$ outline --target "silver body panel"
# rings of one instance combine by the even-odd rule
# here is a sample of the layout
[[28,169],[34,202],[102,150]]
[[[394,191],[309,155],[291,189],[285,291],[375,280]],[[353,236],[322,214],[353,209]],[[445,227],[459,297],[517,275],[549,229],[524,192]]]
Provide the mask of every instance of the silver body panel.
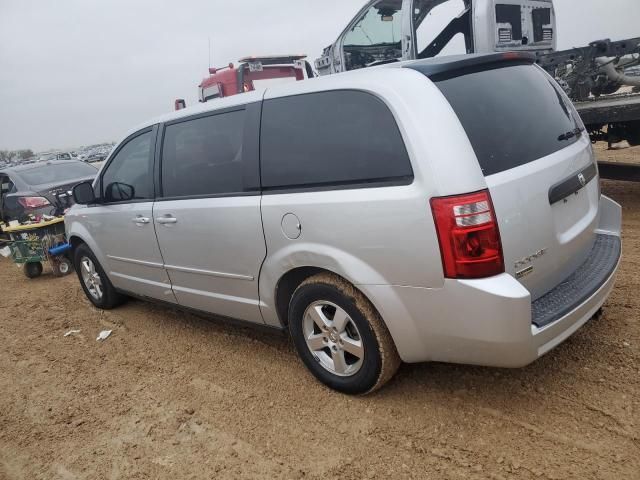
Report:
[[[181,200],[156,202],[153,210],[158,242],[177,302],[182,306],[253,322],[263,323],[259,308],[258,279],[261,265],[266,253],[260,215],[260,196],[241,196],[237,197]],[[176,218],[176,223],[162,224],[158,222],[167,217]]]
[[[142,296],[174,303],[176,301],[171,288],[171,283],[164,267],[163,259],[158,246],[152,218],[153,202],[117,205],[103,205],[81,210],[77,213],[84,216],[76,220],[79,235],[86,238],[96,256],[116,288],[137,293]],[[72,211],[69,219],[75,219]]]
[[[556,322],[538,331],[532,324],[532,301],[556,286],[584,261],[597,233],[620,236],[621,222],[620,206],[599,194],[598,177],[568,200],[551,206],[547,195],[551,186],[595,160],[586,138],[554,154],[499,174],[485,177],[461,122],[441,91],[421,73],[395,64],[283,85],[265,91],[227,98],[167,115],[140,128],[234,105],[322,91],[354,89],[371,93],[383,101],[394,116],[408,153],[415,178],[410,185],[283,193],[267,192],[262,195],[165,201],[124,207],[74,206],[66,218],[67,234],[88,244],[117,287],[125,291],[170,301],[211,313],[282,328],[275,301],[279,281],[287,272],[300,267],[320,268],[342,276],[360,289],[380,312],[404,362],[441,361],[517,367],[529,363],[572,334],[604,303],[613,285],[616,271],[594,294]],[[507,272],[481,280],[445,280],[439,246],[429,202],[431,198],[485,190],[490,190],[498,219]],[[517,260],[541,249],[547,249],[547,254],[533,262],[533,273],[519,280],[515,279]],[[137,214],[148,215],[154,222],[140,229],[130,221]],[[178,223],[159,223],[168,215]],[[111,257],[120,257],[142,262],[122,262]]]

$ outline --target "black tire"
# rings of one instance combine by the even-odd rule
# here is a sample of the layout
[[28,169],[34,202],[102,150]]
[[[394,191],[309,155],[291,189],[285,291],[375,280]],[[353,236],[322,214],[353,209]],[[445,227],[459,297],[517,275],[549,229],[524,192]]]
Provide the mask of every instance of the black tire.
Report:
[[41,262],[30,262],[24,264],[23,269],[24,273],[27,278],[33,279],[38,277],[42,275],[43,271],[43,266]]
[[53,275],[56,277],[62,277],[67,275],[73,271],[73,267],[71,261],[65,257],[60,257],[51,260]]
[[[363,394],[370,393],[380,388],[394,376],[401,362],[392,338],[382,319],[373,306],[360,291],[339,276],[328,273],[322,273],[305,280],[295,291],[290,302],[288,315],[290,332],[296,349],[302,361],[315,377],[330,388],[348,394]],[[341,308],[355,325],[360,340],[365,351],[359,370],[349,376],[339,376],[323,366],[318,356],[312,353],[307,344],[304,327],[304,314],[311,305],[325,301]]]
[[628,141],[631,146],[636,146],[640,145],[640,121],[633,122],[628,122],[628,133],[627,137]]
[[[86,244],[81,244],[75,249],[74,256],[74,266],[84,293],[94,306],[100,309],[107,310],[113,309],[126,301],[126,297],[115,290],[115,289],[91,250]],[[94,297],[90,292],[83,278],[81,270],[82,268],[82,262],[84,258],[88,258],[94,264],[96,273],[99,275],[102,289],[102,294],[100,298]]]

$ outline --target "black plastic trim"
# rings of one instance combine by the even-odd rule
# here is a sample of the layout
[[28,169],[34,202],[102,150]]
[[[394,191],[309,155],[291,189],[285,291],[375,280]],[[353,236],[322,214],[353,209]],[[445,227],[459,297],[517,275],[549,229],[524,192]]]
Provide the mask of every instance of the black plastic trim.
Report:
[[540,329],[560,319],[578,307],[594,294],[610,279],[618,264],[621,256],[621,240],[618,236],[600,234],[596,236],[596,240],[585,262],[570,276],[562,282],[555,288],[532,303],[532,324]]
[[424,60],[413,62],[403,67],[415,70],[430,78],[434,82],[471,73],[516,65],[531,65],[535,63],[536,59],[536,55],[526,52],[507,52],[502,53],[463,55]]
[[378,179],[370,181],[362,180],[355,182],[333,182],[324,184],[302,185],[297,185],[277,187],[263,187],[262,191],[262,195],[288,194],[295,193],[323,192],[332,191],[369,188],[379,188],[399,186],[407,186],[412,184],[414,180],[414,176],[409,177],[402,177],[383,179]]
[[[549,203],[552,205],[561,201],[585,187],[597,176],[597,170],[596,165],[593,163],[551,187],[549,191]],[[584,179],[584,185],[580,179],[580,175],[582,175]]]

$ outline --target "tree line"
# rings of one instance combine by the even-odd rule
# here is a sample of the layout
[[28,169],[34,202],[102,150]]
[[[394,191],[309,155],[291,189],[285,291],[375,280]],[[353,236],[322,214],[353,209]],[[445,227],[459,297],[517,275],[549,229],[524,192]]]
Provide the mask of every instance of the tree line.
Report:
[[30,158],[34,156],[34,152],[30,149],[25,149],[23,150],[17,150],[13,151],[7,150],[0,150],[0,162],[5,162],[10,161],[16,159],[21,160],[25,160]]

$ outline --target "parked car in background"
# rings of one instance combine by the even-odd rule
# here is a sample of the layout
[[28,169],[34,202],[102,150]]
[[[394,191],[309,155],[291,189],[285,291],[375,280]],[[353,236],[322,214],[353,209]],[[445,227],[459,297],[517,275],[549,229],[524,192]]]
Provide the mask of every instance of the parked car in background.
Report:
[[62,160],[53,162],[43,162],[0,169],[0,219],[5,222],[13,220],[23,221],[30,214],[60,215],[73,204],[71,190],[76,184],[94,179],[98,170],[92,166],[76,160]]
[[510,53],[453,57],[392,64],[220,99],[164,116],[131,133],[110,156],[95,182],[80,184],[73,191],[77,203],[65,217],[67,235],[74,249],[75,267],[86,295],[97,308],[113,308],[131,295],[289,331],[301,360],[320,381],[335,389],[352,394],[371,392],[391,378],[401,362],[438,361],[504,367],[526,366],[568,338],[599,310],[613,287],[621,253],[621,206],[601,194],[592,144],[573,105],[555,81],[536,64],[532,53]]
[[85,158],[84,161],[88,163],[94,163],[103,162],[106,158],[107,154],[94,154],[96,155],[92,155]]

